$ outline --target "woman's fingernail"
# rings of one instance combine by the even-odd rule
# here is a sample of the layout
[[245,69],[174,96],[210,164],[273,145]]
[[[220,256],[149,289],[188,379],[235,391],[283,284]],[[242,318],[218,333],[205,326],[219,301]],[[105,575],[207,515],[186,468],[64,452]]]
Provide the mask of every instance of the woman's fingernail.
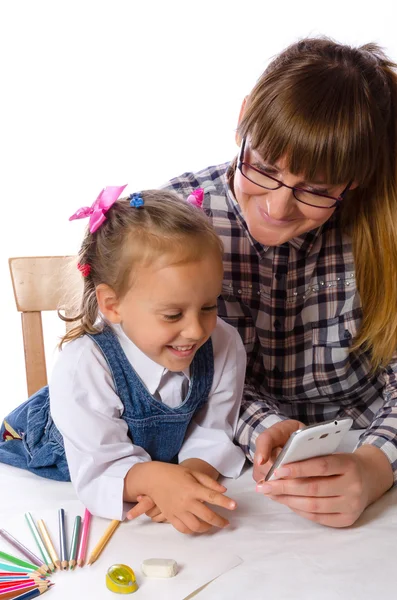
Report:
[[261,493],[265,493],[263,494],[270,493],[272,490],[272,485],[271,485],[267,483],[258,483],[256,487],[256,492]]
[[282,478],[287,477],[291,475],[291,470],[287,467],[281,467],[280,469],[276,469],[274,473],[275,478]]
[[229,508],[231,509],[235,509],[237,505],[236,502],[233,501],[229,503]]
[[256,464],[259,466],[263,464],[264,464],[264,459],[262,455],[258,454],[256,458]]

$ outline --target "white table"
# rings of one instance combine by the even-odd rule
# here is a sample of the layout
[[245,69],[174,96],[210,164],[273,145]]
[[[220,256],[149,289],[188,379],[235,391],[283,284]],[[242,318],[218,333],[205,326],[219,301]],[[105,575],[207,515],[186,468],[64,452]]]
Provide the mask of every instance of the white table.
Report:
[[[238,502],[238,510],[231,516],[231,527],[200,536],[184,536],[166,524],[154,524],[144,517],[138,521],[122,524],[98,561],[92,566],[69,573],[57,573],[53,578],[57,584],[45,598],[49,600],[65,600],[91,598],[97,600],[117,598],[104,585],[106,568],[115,562],[128,563],[139,575],[139,561],[144,558],[157,557],[176,558],[183,565],[184,560],[192,561],[195,556],[210,563],[218,557],[229,554],[241,556],[243,563],[213,581],[197,594],[199,600],[241,599],[276,600],[302,599],[309,600],[372,600],[376,598],[395,598],[397,593],[396,559],[397,555],[397,490],[392,490],[367,510],[356,525],[347,529],[333,529],[314,524],[299,517],[286,508],[256,493],[250,467],[238,480],[227,480],[228,494]],[[29,510],[38,518],[44,518],[57,545],[57,510],[62,506],[70,517],[68,524],[69,533],[75,514],[83,514],[83,507],[76,498],[71,484],[48,481],[11,467],[0,465],[0,525],[20,537],[35,551],[22,515]],[[107,524],[105,520],[93,518],[90,548],[95,544]],[[130,597],[135,600],[146,599],[144,585]],[[164,585],[160,598],[178,600]],[[0,543],[0,549],[6,550],[4,543]]]

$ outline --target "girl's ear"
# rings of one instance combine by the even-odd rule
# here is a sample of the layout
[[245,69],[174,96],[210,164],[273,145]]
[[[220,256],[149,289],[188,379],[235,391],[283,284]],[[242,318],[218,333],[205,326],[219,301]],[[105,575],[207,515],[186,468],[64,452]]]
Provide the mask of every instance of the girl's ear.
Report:
[[[243,118],[248,97],[249,96],[245,96],[242,103],[239,114],[238,123],[237,128],[238,128]],[[235,140],[238,146],[240,147],[241,143],[241,138],[238,133],[238,129],[236,129]]]
[[119,311],[119,301],[115,293],[111,287],[106,284],[101,284],[96,287],[96,295],[98,306],[100,311],[107,320],[112,323],[121,323],[121,317]]

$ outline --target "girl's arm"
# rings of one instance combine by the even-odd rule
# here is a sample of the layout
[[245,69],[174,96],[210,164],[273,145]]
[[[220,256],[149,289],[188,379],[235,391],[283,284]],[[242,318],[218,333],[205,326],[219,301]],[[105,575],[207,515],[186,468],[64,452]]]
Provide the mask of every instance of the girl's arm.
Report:
[[66,345],[62,351],[52,373],[50,388],[51,413],[57,427],[63,436],[66,454],[72,482],[79,498],[92,513],[102,517],[121,520],[123,516],[123,502],[124,478],[134,464],[151,461],[150,457],[141,447],[134,445],[129,437],[127,424],[121,417],[123,406],[115,391],[112,377],[103,355],[91,339],[85,336]]
[[213,468],[214,477],[218,474],[228,477],[237,477],[240,473],[245,461],[243,450],[233,443],[239,415],[245,375],[246,357],[244,346],[238,333],[234,328],[218,318],[218,323],[211,337],[213,346],[214,360],[214,378],[208,400],[202,408],[195,415],[188,429],[186,437],[178,456],[180,464],[185,464],[186,460],[197,459]]

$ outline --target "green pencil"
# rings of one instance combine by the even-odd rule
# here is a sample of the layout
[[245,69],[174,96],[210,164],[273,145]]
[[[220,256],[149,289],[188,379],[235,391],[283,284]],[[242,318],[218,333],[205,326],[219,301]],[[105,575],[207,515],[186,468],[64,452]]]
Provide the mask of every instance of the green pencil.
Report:
[[45,570],[45,565],[41,567],[37,567],[37,566],[13,556],[4,552],[0,551],[0,558],[20,567],[22,567],[35,571],[40,571],[46,574],[47,574]]
[[25,518],[27,522],[38,547],[43,558],[44,563],[47,564],[51,571],[55,571],[55,567],[47,550],[41,538],[38,530],[32,516],[30,512],[25,513]]
[[34,568],[21,567],[13,566],[10,564],[0,562],[0,571],[6,571],[18,573],[19,572],[37,572],[39,567],[35,566]]
[[72,571],[76,565],[78,547],[79,537],[81,525],[81,517],[76,515],[74,526],[72,537],[70,550],[69,555],[69,567]]

